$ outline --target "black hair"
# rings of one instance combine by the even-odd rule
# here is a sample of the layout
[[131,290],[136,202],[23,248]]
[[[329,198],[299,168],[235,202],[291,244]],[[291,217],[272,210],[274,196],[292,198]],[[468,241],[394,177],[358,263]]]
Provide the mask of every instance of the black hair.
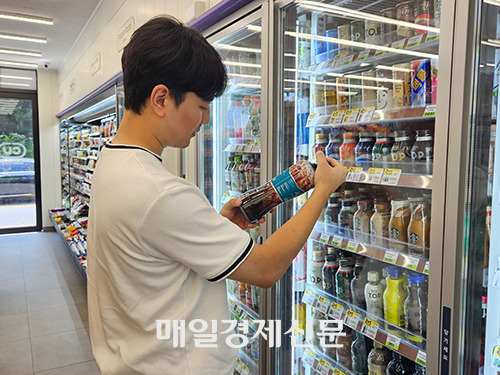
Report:
[[150,20],[135,31],[123,52],[122,59],[123,80],[125,95],[125,108],[140,114],[154,87],[159,84],[163,84],[169,89],[177,107],[181,104],[188,92],[194,92],[202,99],[209,102],[215,97],[221,96],[225,89],[227,81],[226,70],[218,53],[196,30],[189,28],[173,17],[169,16],[160,16]]

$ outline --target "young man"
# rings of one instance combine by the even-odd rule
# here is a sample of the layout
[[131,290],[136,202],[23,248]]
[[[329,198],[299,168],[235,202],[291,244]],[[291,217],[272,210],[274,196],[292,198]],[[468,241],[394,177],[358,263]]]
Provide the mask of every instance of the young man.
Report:
[[[201,35],[169,17],[160,17],[147,22],[134,33],[122,56],[126,111],[120,127],[114,139],[104,147],[93,178],[88,230],[88,295],[90,330],[94,356],[102,374],[232,374],[237,351],[226,344],[227,333],[217,332],[217,347],[199,348],[195,346],[193,332],[188,329],[189,322],[199,319],[209,322],[211,334],[211,321],[228,320],[228,308],[224,278],[228,278],[267,288],[279,280],[305,242],[328,198],[345,179],[346,171],[339,163],[319,153],[315,181],[315,189],[302,209],[263,244],[255,244],[243,229],[253,227],[243,217],[239,209],[240,200],[232,200],[217,214],[199,189],[189,182],[173,175],[163,166],[160,155],[165,147],[187,147],[202,125],[209,122],[209,102],[225,90],[226,73],[220,57]],[[156,320],[185,321],[185,342],[175,342],[173,331],[169,340],[158,340]]]

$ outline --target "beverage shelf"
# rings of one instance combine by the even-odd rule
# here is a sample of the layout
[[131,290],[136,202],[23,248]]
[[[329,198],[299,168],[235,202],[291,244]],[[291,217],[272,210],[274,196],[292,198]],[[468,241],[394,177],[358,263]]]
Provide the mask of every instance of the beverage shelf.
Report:
[[248,355],[242,347],[238,353],[238,357],[236,362],[235,369],[239,374],[244,375],[259,375],[259,368],[257,363],[251,358]]
[[[379,260],[392,265],[396,265],[418,273],[429,274],[429,260],[416,254],[411,254],[412,250],[411,245],[397,241],[385,238],[381,239],[365,233],[359,233],[353,230],[326,223],[317,223],[314,228],[310,238],[318,242],[367,257]],[[376,240],[382,240],[387,244],[383,247],[375,245],[369,242]],[[359,240],[359,234],[370,240],[368,242]],[[423,250],[428,253],[428,248]]]
[[230,293],[228,293],[228,298],[232,301],[242,310],[253,320],[259,320],[259,313],[257,312],[252,308],[243,303],[233,295]]
[[[329,294],[308,284],[302,302],[310,306],[324,314],[331,319],[339,320],[343,320],[344,324],[383,345],[417,363],[425,367],[426,365],[426,341],[423,337],[412,335],[421,342],[414,342],[407,337],[411,334],[403,329],[392,325],[380,318],[372,315],[352,304]],[[391,325],[391,332],[386,328]]]
[[355,373],[341,365],[335,360],[322,351],[315,347],[311,346],[305,350],[303,355],[302,360],[304,364],[312,369],[317,373],[323,375],[342,375],[344,374],[355,375]]

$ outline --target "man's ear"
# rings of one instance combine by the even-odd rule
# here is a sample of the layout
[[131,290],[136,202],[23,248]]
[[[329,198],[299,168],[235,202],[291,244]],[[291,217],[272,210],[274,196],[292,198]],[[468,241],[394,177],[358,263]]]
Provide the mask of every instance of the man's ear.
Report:
[[170,95],[169,89],[163,84],[159,84],[154,87],[149,98],[149,102],[152,109],[155,114],[160,117],[164,117],[172,104],[173,101]]

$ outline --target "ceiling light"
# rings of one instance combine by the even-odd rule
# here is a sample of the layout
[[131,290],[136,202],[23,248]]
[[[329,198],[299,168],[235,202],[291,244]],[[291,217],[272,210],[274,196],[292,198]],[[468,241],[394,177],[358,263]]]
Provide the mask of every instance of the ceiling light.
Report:
[[399,67],[394,67],[381,65],[377,65],[376,68],[377,69],[381,69],[395,71],[408,72],[412,72],[412,70],[410,69]]
[[37,68],[38,66],[39,65],[32,63],[27,63],[10,61],[0,60],[0,67],[1,65],[16,66],[22,67]]
[[28,36],[13,34],[4,33],[0,33],[0,38],[12,40],[26,41],[30,42],[39,43],[47,43],[47,39],[45,38],[36,37]]
[[41,17],[23,14],[13,13],[8,12],[0,11],[0,18],[5,19],[35,23],[50,25],[54,25],[54,21],[50,18]]
[[12,76],[8,75],[0,75],[0,78],[18,79],[21,80],[33,80],[33,78],[31,77]]
[[246,52],[261,53],[261,50],[259,49],[243,47],[228,45],[224,44],[220,44],[216,43],[217,44],[213,44],[213,47],[222,49],[238,51]]
[[0,48],[0,53],[7,54],[11,54],[27,56],[40,57],[42,57],[42,53],[38,52],[27,51],[10,49]]
[[16,83],[0,82],[0,86],[6,86],[4,85],[15,86],[26,87],[30,87],[30,85],[28,84]]

